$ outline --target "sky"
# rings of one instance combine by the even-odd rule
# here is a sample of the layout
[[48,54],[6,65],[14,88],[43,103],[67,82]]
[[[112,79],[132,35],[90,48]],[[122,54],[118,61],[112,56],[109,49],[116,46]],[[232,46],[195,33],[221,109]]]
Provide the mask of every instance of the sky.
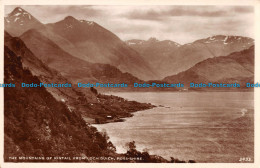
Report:
[[[254,8],[251,6],[175,6],[127,6],[70,6],[59,6],[55,5],[43,6],[28,5],[26,6],[19,6],[30,13],[36,18],[43,23],[53,23],[61,20],[68,16],[72,16],[78,19],[83,20],[94,21],[114,33],[123,40],[138,39],[147,40],[153,36],[159,40],[170,40],[182,44],[189,43],[199,39],[206,38],[215,35],[229,35],[244,36],[254,38]],[[9,14],[16,6],[5,6],[5,15]]]

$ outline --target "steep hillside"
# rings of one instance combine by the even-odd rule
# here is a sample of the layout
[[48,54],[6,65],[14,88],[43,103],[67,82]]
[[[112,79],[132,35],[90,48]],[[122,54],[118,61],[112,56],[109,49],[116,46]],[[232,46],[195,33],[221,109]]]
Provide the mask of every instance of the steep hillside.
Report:
[[96,129],[86,124],[84,120],[81,118],[80,114],[69,110],[65,104],[56,100],[52,96],[45,88],[21,88],[20,84],[23,82],[28,83],[39,83],[40,81],[37,77],[33,76],[29,70],[23,69],[21,59],[21,57],[16,56],[7,46],[4,50],[5,62],[4,61],[5,67],[4,71],[5,77],[5,83],[15,83],[17,87],[11,88],[5,88],[4,93],[4,105],[5,151],[5,161],[11,161],[7,158],[10,156],[33,156],[37,157],[48,156],[98,156],[102,155],[107,156],[114,153],[110,148],[114,146],[107,142],[107,137],[96,131]]
[[[27,47],[22,40],[16,37],[12,38],[6,33],[5,39],[10,39],[5,41],[5,45],[7,45],[15,54],[21,56],[22,66],[28,69],[44,83],[59,83],[63,84],[70,83],[73,85],[71,87],[61,88],[50,87],[46,88],[56,99],[56,100],[66,102],[66,104],[70,110],[76,110],[80,112],[86,121],[92,123],[96,122],[100,123],[118,121],[123,117],[131,117],[133,112],[154,107],[149,104],[140,103],[133,101],[127,101],[121,98],[113,96],[107,96],[98,94],[96,90],[92,88],[80,88],[73,82],[72,82],[56,71],[50,68],[33,54]],[[117,69],[109,65],[105,65],[93,64],[88,63],[84,65],[84,61],[80,60],[80,62],[77,58],[68,56],[69,61],[65,64],[68,68],[72,66],[73,60],[77,61],[74,66],[78,68],[78,70],[85,70],[79,65],[88,66],[90,64],[90,67],[89,71],[98,77],[100,83],[102,80],[103,82],[107,81],[111,83],[111,81],[115,81],[121,82],[125,80],[129,76],[130,79],[138,80],[127,73],[123,73]],[[41,43],[44,44],[44,38]],[[111,118],[107,118],[107,116],[112,116]],[[87,71],[85,71],[86,74],[90,72]],[[85,83],[91,81],[83,81]],[[50,45],[53,46],[55,49],[55,45]],[[64,53],[64,54],[66,58],[66,53]],[[53,58],[59,58],[58,56]],[[121,79],[122,81],[117,81]]]
[[[17,86],[10,88],[6,87],[4,91],[4,158],[5,162],[128,162],[131,160],[123,159],[118,159],[118,157],[124,158],[127,157],[139,157],[143,160],[136,160],[133,162],[169,162],[160,156],[149,155],[147,152],[139,152],[133,146],[129,145],[127,153],[123,154],[117,154],[116,149],[109,140],[109,138],[105,132],[100,133],[93,127],[86,123],[78,112],[70,110],[64,102],[57,101],[44,87],[28,88],[22,88],[20,83],[38,83],[42,82],[27,69],[24,69],[21,60],[22,58],[13,52],[5,45],[4,52],[4,83],[14,83]],[[96,159],[87,159],[91,157],[96,157]],[[134,145],[134,141],[129,143]],[[103,159],[109,157],[113,159]],[[81,158],[76,159],[75,157]]]
[[126,83],[129,83],[133,81],[138,81],[140,80],[128,73],[123,73],[115,67],[107,64],[96,64],[85,61],[72,56],[68,53],[64,51],[56,44],[41,33],[34,29],[31,29],[23,34],[20,38],[24,41],[26,45],[34,54],[38,58],[44,63],[50,67],[58,71],[65,77],[74,83],[83,82],[83,83],[94,82]]
[[[31,71],[33,75],[37,76],[43,83],[71,83],[59,73],[53,69],[50,68],[39,59],[31,52],[20,38],[8,36],[6,31],[5,33],[5,45],[9,47],[15,54],[20,56],[22,58],[21,62],[22,60],[23,67],[27,68]],[[74,89],[70,88],[47,88],[48,91],[58,100],[65,99],[63,100],[67,101],[74,99],[76,99],[81,95],[77,95],[77,93]]]
[[109,64],[114,66],[118,68],[124,72],[128,72],[144,80],[149,79],[155,79],[156,75],[147,63],[140,56],[137,52],[133,50],[129,47],[114,34],[96,23],[84,20],[77,20],[71,16],[65,17],[65,19],[55,23],[45,25],[53,32],[59,35],[73,44],[74,48],[69,45],[67,47],[66,43],[61,43],[55,39],[51,37],[48,37],[64,49],[64,50],[72,55],[84,60],[94,63],[98,63]]

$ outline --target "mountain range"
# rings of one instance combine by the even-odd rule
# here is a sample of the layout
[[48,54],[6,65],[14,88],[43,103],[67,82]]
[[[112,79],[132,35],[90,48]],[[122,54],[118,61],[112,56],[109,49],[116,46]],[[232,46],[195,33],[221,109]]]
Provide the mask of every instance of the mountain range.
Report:
[[160,41],[154,38],[150,38],[150,39],[146,41],[142,40],[129,40],[125,42],[134,49],[139,52],[143,59],[147,61],[152,67],[157,70],[158,79],[162,79],[167,76],[174,75],[180,72],[184,71],[193,66],[197,63],[204,60],[208,58],[213,58],[219,56],[225,56],[230,54],[233,52],[241,51],[250,47],[254,44],[254,40],[250,38],[246,37],[236,36],[230,36],[218,35],[195,41],[194,42],[182,45],[172,41],[168,40]]
[[[244,50],[254,45],[254,40],[247,37],[218,35],[194,41],[194,42],[182,45],[169,40],[160,41],[155,38],[150,38],[148,41],[135,39],[124,42],[119,39],[116,35],[94,22],[83,20],[78,20],[71,16],[66,17],[59,22],[47,24],[43,24],[28,12],[17,6],[5,19],[5,30],[12,36],[17,37],[16,41],[24,43],[32,53],[35,56],[45,65],[58,72],[67,79],[74,83],[81,82],[103,82],[124,83],[143,82],[143,80],[159,79],[163,79],[169,82],[171,77],[180,74],[192,67],[196,64],[209,58],[218,58],[218,56],[225,56],[235,52]],[[32,62],[28,67],[35,66]],[[188,79],[181,78],[181,82]],[[232,67],[229,72],[232,74]],[[24,62],[27,64],[31,61]]]
[[[154,79],[156,78],[156,74],[153,70],[142,58],[138,53],[127,45],[122,41],[114,34],[96,23],[83,20],[78,20],[71,16],[66,17],[62,20],[58,22],[50,24],[43,24],[22,8],[16,7],[5,19],[5,30],[13,36],[21,36],[29,30],[31,29],[35,29],[38,31],[49,40],[56,44],[61,49],[71,55],[85,61],[92,63],[96,63],[109,64],[116,67],[123,72],[127,72],[133,74],[133,75],[145,80],[150,78]],[[42,46],[41,48],[37,48],[37,50],[41,50]],[[33,54],[37,56],[37,52]],[[24,41],[27,44],[26,38]],[[29,48],[33,51],[34,53],[33,48]]]
[[[225,56],[235,52],[244,50],[254,45],[254,40],[247,37],[218,35],[194,41],[194,42],[182,45],[170,40],[166,40],[160,41],[155,38],[150,38],[148,41],[135,39],[124,42],[110,31],[92,21],[78,20],[71,16],[67,16],[62,20],[55,23],[43,24],[28,12],[17,6],[5,19],[5,30],[13,36],[20,37],[36,57],[40,59],[49,66],[57,70],[64,76],[74,82],[85,81],[110,81],[114,82],[116,78],[117,81],[130,82],[141,80],[161,80],[168,76],[175,75],[190,68],[196,64],[206,59],[221,56]],[[118,74],[112,76],[106,73],[108,70],[114,74]],[[101,80],[99,75],[103,76]],[[123,79],[125,75],[126,80]]]

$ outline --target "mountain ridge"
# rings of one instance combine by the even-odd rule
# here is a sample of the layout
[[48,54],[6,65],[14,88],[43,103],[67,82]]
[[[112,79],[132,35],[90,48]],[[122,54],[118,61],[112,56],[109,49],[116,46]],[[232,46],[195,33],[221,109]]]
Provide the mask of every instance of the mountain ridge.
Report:
[[206,83],[210,82],[221,83],[230,83],[234,82],[239,83],[244,86],[246,82],[254,82],[254,45],[249,48],[242,51],[234,52],[226,56],[221,56],[207,59],[196,64],[188,70],[181,72],[176,75],[169,76],[163,79],[164,81],[171,82],[182,82],[189,86],[189,82],[198,83]]
[[239,36],[235,36],[215,35],[207,38],[196,40],[191,43],[181,45],[175,42],[170,41],[166,40],[160,41],[159,40],[151,42],[137,39],[125,41],[127,42],[125,43],[134,49],[151,65],[158,70],[158,74],[161,79],[165,78],[164,77],[184,71],[188,69],[197,63],[206,59],[229,54],[233,52],[240,51],[248,48],[255,44],[253,38]]
[[[30,29],[34,29],[38,30],[64,50],[73,56],[92,63],[98,63],[109,64],[118,68],[123,72],[128,72],[142,79],[156,78],[156,74],[150,66],[140,56],[137,52],[133,50],[129,47],[114,34],[108,30],[96,23],[91,21],[79,20],[71,16],[67,16],[62,20],[54,23],[44,24],[41,23],[30,14],[30,15],[34,23],[27,23],[25,27],[10,21],[11,15],[8,16],[4,19],[10,22],[5,22],[5,30],[9,32],[12,36],[20,36],[28,30]],[[17,13],[17,9],[10,13]],[[20,16],[18,20],[21,20]],[[17,8],[23,10],[22,8]]]

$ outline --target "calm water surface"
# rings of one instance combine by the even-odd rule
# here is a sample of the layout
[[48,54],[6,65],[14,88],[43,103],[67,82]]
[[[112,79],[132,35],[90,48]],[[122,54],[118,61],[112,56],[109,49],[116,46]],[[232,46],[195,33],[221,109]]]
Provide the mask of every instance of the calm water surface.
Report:
[[135,100],[141,102],[151,103],[158,106],[157,108],[136,112],[132,118],[126,118],[125,122],[94,125],[98,130],[107,132],[111,140],[116,147],[119,153],[126,151],[125,143],[135,140],[137,147],[140,151],[148,150],[150,154],[156,154],[164,157],[168,159],[172,157],[184,160],[194,160],[198,162],[239,162],[240,157],[250,157],[253,161],[254,147],[254,129],[253,125],[254,101],[254,94],[251,92],[146,92],[142,93],[138,92],[124,93],[110,93],[130,100]]

